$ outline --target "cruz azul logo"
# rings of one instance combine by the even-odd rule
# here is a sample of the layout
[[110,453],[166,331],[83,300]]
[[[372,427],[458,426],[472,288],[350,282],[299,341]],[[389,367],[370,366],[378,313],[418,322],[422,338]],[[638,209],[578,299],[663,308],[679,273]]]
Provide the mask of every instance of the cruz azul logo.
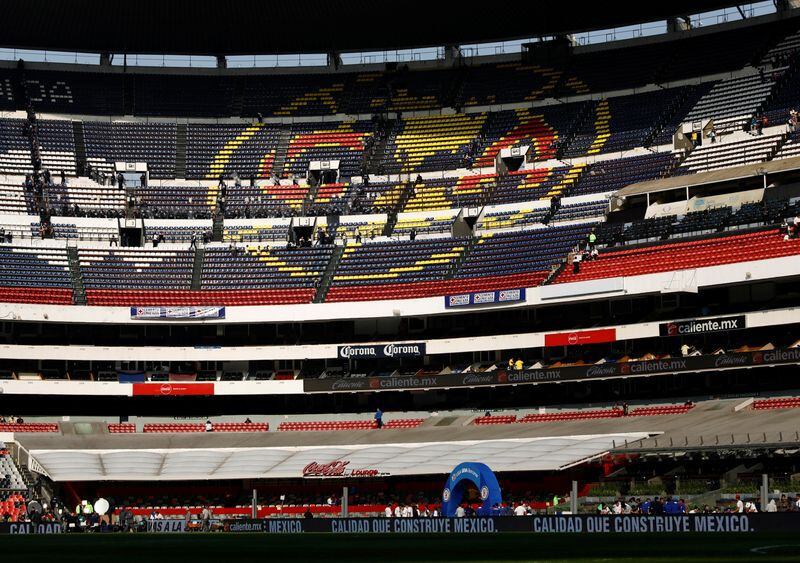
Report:
[[369,477],[381,475],[377,469],[352,469],[348,468],[350,461],[342,461],[338,460],[329,463],[323,464],[312,462],[307,465],[303,468],[303,477]]

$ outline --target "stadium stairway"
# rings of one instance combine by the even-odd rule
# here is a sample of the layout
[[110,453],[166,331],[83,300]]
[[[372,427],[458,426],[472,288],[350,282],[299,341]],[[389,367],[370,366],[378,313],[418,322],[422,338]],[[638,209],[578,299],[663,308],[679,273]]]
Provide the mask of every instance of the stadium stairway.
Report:
[[291,138],[291,132],[290,128],[282,128],[279,133],[274,158],[272,165],[272,172],[278,177],[282,177],[287,155],[289,145]]
[[76,170],[79,175],[85,175],[86,159],[86,151],[83,130],[83,122],[79,120],[72,121],[73,135],[75,147]]
[[78,305],[86,305],[86,293],[77,249],[74,245],[67,248],[67,253],[69,265],[69,269],[73,284],[73,304]]
[[186,178],[186,165],[187,143],[187,123],[178,123],[176,129],[176,149],[175,172],[176,178]]
[[213,214],[212,221],[212,242],[222,242],[224,235],[224,214],[218,210]]
[[200,290],[201,288],[202,276],[205,252],[204,248],[196,247],[195,251],[192,275],[191,288],[193,290]]
[[402,211],[414,192],[414,184],[410,181],[403,185],[401,193],[396,203],[387,215],[387,220],[382,234],[385,236],[391,236],[398,219],[398,214]]
[[345,246],[336,246],[324,273],[323,274],[313,300],[314,303],[322,303],[324,301],[329,289],[340,260],[344,253]]

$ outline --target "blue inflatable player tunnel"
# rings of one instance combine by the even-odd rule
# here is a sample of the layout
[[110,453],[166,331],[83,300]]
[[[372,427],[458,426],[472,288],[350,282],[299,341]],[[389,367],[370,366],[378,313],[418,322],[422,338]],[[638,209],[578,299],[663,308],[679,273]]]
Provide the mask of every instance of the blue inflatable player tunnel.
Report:
[[452,517],[456,515],[456,510],[461,503],[467,483],[473,483],[479,491],[482,504],[478,511],[478,515],[485,516],[491,515],[493,506],[502,504],[502,496],[500,487],[496,477],[490,468],[486,464],[466,462],[460,464],[453,469],[446,482],[442,497],[442,515],[446,517]]

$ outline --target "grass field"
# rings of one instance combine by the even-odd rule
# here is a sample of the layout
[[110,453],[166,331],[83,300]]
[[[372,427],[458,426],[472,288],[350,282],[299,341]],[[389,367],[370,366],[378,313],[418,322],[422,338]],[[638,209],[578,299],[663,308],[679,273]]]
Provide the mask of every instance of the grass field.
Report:
[[517,533],[482,535],[347,535],[307,534],[303,535],[209,534],[102,534],[39,536],[0,536],[3,553],[25,563],[106,559],[115,563],[153,561],[179,561],[237,563],[244,561],[384,562],[405,561],[417,563],[446,561],[493,562],[552,561],[646,561],[650,562],[709,561],[800,561],[800,537],[793,535],[629,535],[599,536],[538,535]]

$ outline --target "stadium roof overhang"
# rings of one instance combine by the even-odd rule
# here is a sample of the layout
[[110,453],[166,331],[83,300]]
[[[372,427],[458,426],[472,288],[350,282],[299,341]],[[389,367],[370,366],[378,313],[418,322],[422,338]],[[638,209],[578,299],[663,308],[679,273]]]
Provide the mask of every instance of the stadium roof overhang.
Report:
[[[275,2],[188,0],[117,2],[94,0],[4,0],[0,20],[0,46],[30,49],[88,52],[227,55],[243,54],[319,53],[402,49],[416,47],[478,43],[611,28],[704,12],[735,5],[731,0],[676,0],[672,2],[605,3],[578,3],[574,7],[561,2],[547,1],[476,7],[445,2],[407,2],[389,5],[358,0],[339,1],[307,0]],[[480,15],[480,25],[469,18]]]
[[[467,461],[487,463],[494,471],[551,471],[564,469],[603,455],[617,445],[650,437],[646,431],[609,434],[482,440],[278,447],[187,448],[75,449],[31,449],[30,454],[49,477],[56,481],[84,481],[107,480],[131,481],[277,478],[297,478],[305,476],[362,476],[448,474],[457,464]],[[305,469],[311,464],[324,467],[335,462],[344,462],[341,475],[310,475]]]
[[763,178],[766,174],[769,181],[779,178],[783,178],[800,175],[800,157],[789,158],[751,164],[686,175],[680,175],[632,184],[617,191],[614,195],[620,198],[626,199],[636,196],[666,192],[682,189],[686,189],[693,193],[702,188],[711,188],[722,185],[728,186],[732,184],[763,183]]

